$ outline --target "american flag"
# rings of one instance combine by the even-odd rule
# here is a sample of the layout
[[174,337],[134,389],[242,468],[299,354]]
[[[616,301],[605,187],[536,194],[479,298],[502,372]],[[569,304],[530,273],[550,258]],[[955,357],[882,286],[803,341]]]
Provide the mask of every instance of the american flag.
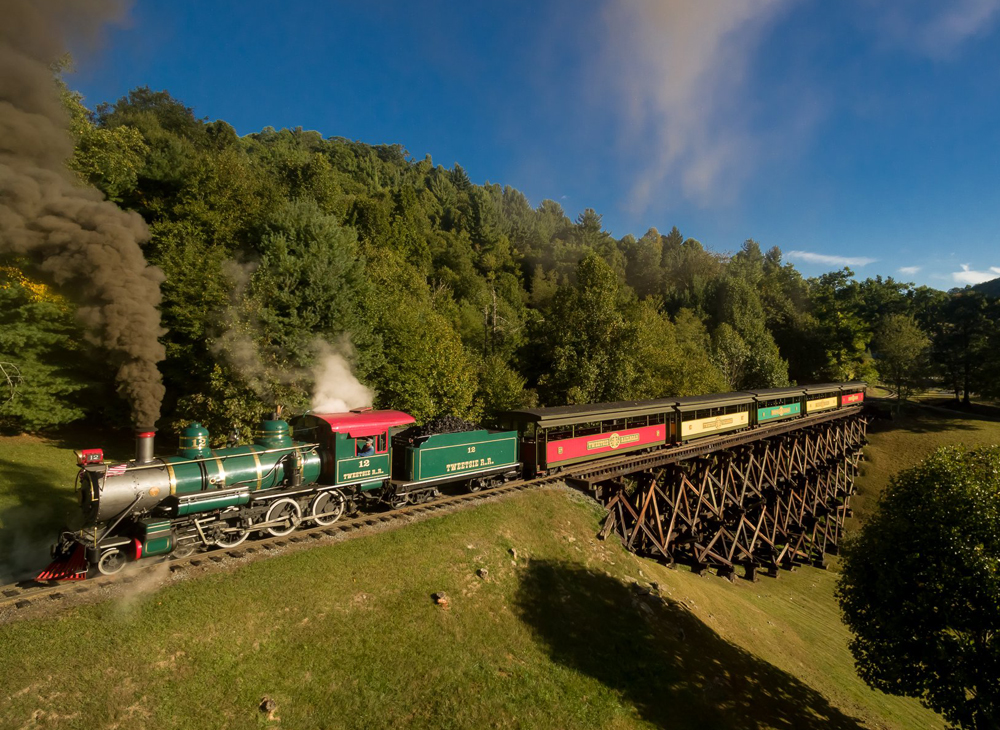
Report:
[[121,475],[125,473],[127,468],[127,464],[123,463],[112,466],[109,466],[106,472],[105,477],[117,476]]

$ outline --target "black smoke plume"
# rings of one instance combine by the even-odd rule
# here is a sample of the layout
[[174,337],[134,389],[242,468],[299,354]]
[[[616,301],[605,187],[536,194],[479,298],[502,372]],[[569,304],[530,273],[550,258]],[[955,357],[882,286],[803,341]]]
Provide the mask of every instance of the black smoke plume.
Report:
[[158,418],[164,390],[157,364],[166,354],[157,337],[163,334],[159,313],[161,271],[147,264],[138,243],[150,235],[140,215],[119,209],[97,190],[80,184],[65,167],[74,149],[68,129],[69,121],[53,79],[52,65],[65,54],[68,37],[95,38],[102,26],[121,12],[121,3],[91,0],[0,0],[0,257],[8,256],[27,261],[30,272],[78,305],[78,313],[89,341],[106,349],[117,372],[118,391],[130,401],[136,425],[151,426]]

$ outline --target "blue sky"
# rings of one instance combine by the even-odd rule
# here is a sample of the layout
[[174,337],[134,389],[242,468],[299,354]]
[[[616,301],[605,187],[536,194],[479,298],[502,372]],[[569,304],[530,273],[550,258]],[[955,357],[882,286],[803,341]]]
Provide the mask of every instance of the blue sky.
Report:
[[110,29],[100,50],[76,48],[77,71],[69,80],[92,107],[142,85],[168,90],[202,117],[226,119],[243,135],[267,127],[297,126],[371,143],[400,143],[415,157],[464,166],[474,181],[516,186],[535,204],[548,197],[559,202],[571,217],[593,206],[616,237],[675,226],[715,251],[735,251],[746,237],[777,246],[808,276],[849,264],[860,277],[878,274],[945,289],[1000,276],[1000,0],[912,0],[887,4],[878,0],[604,0],[510,2],[298,2],[172,0],[136,3],[125,22]]

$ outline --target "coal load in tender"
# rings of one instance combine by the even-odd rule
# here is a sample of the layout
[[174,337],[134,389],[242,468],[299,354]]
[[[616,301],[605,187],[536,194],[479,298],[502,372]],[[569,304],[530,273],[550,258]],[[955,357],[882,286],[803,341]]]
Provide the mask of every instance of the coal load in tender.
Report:
[[452,416],[444,416],[432,420],[422,425],[414,426],[399,434],[399,436],[409,439],[414,439],[439,434],[472,431],[481,429],[480,425]]

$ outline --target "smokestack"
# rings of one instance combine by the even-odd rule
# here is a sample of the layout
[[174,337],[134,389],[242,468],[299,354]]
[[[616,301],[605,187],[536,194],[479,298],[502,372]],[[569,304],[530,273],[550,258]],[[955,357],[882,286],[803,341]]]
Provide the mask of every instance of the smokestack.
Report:
[[138,428],[136,434],[136,452],[135,461],[136,465],[141,465],[149,463],[154,460],[154,439],[156,431],[155,428]]

